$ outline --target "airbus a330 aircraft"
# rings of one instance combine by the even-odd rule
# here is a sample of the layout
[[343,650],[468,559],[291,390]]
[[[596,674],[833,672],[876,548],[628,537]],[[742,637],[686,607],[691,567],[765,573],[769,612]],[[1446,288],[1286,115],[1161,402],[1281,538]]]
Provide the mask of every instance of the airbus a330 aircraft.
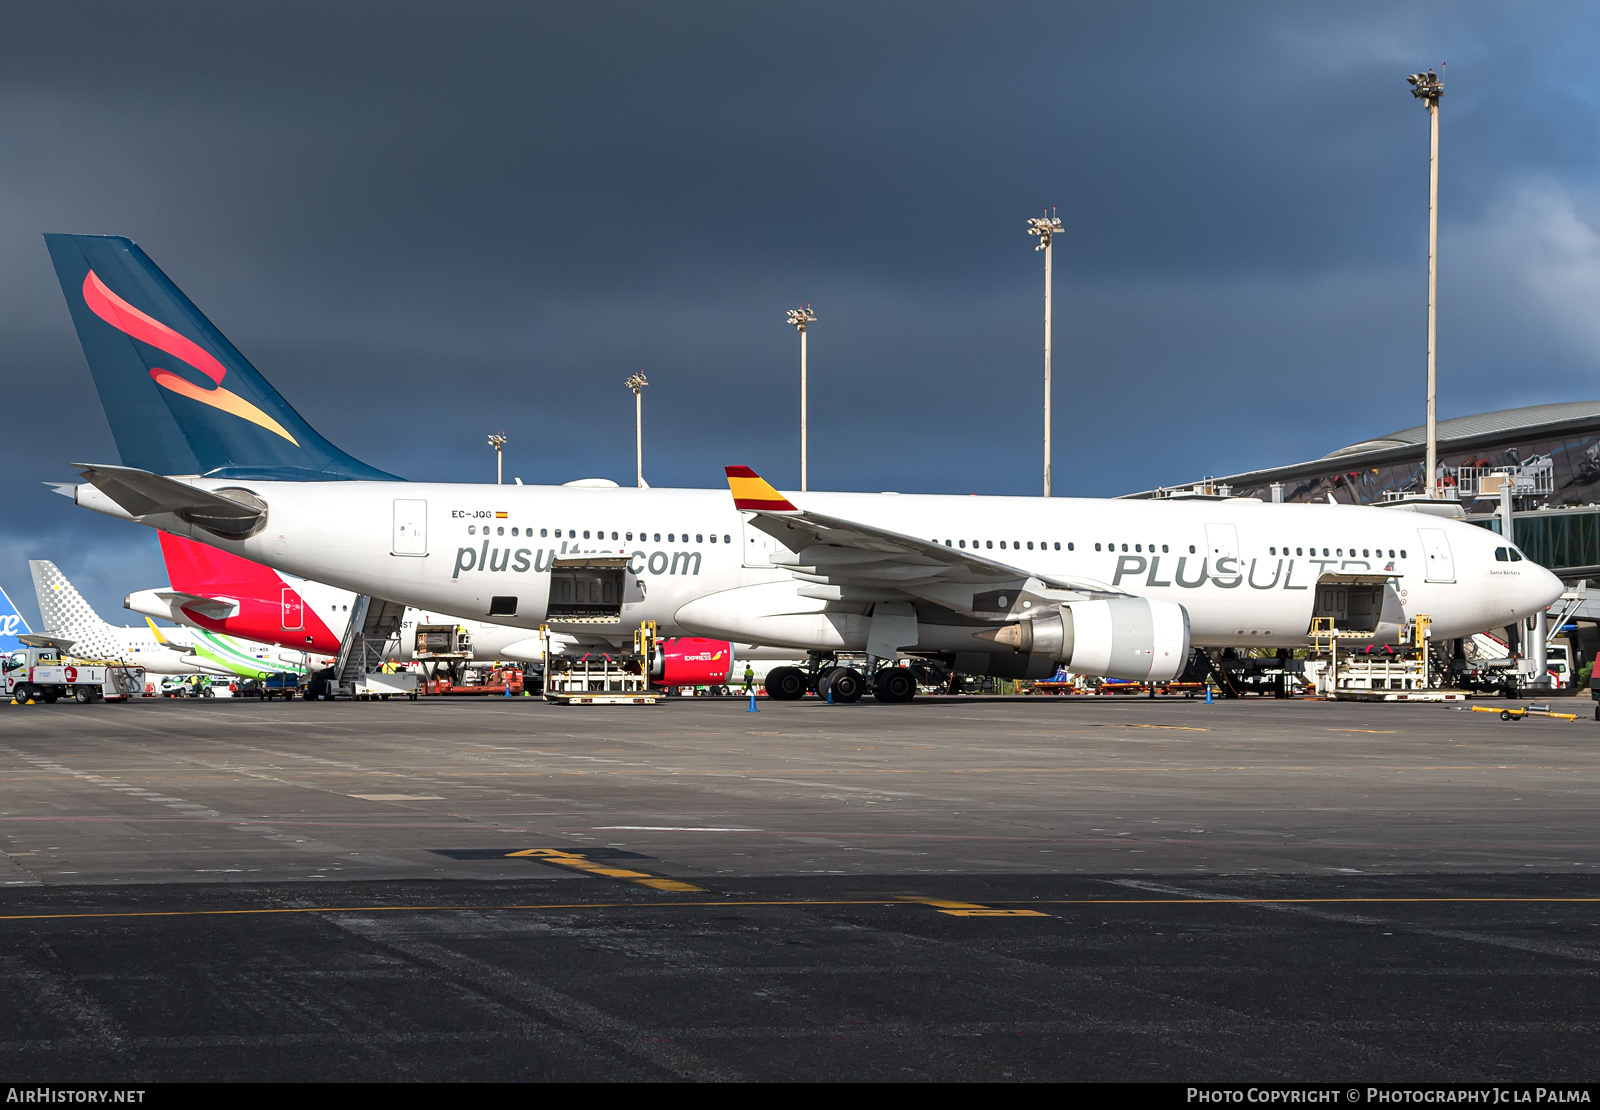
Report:
[[[135,244],[121,237],[49,235],[47,242],[124,465],[80,465],[84,483],[57,487],[85,508],[180,534],[295,575],[434,611],[474,615],[530,629],[543,623],[594,643],[621,641],[640,619],[654,619],[666,634],[690,634],[812,651],[856,650],[892,662],[901,652],[941,657],[962,673],[1044,676],[1060,662],[1081,673],[1140,679],[1167,679],[1184,671],[1192,646],[1304,646],[1313,616],[1338,614],[1343,627],[1389,643],[1417,613],[1430,615],[1435,637],[1451,638],[1518,621],[1554,603],[1562,583],[1492,533],[1458,522],[1394,509],[1343,506],[821,493],[782,495],[744,467],[728,468],[734,498],[720,491],[406,483],[345,454],[314,431]],[[916,690],[899,668],[884,668],[875,692],[885,700],[905,700]],[[775,696],[800,696],[804,679],[798,687],[768,679]],[[845,687],[859,696],[861,675],[836,667]]]
[[208,674],[256,678],[269,673],[305,670],[305,657],[300,653],[197,629],[174,628],[163,631],[147,621],[147,628],[113,626],[101,618],[52,561],[31,559],[29,564],[46,633],[73,641],[73,653],[84,657],[123,662],[154,674],[175,675]]

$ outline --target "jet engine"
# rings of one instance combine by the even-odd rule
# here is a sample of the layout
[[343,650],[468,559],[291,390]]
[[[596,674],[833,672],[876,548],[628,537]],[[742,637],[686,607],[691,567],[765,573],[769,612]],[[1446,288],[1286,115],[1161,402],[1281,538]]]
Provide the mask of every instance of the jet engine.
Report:
[[1020,653],[1047,656],[1082,674],[1145,681],[1171,681],[1184,671],[1191,650],[1188,612],[1178,603],[1142,598],[1115,598],[1104,600],[1065,603],[1043,616],[974,634],[980,638],[1007,645]]
[[692,637],[678,637],[664,640],[658,645],[651,667],[651,678],[656,684],[668,686],[719,686],[731,682],[734,663],[732,645],[726,641]]

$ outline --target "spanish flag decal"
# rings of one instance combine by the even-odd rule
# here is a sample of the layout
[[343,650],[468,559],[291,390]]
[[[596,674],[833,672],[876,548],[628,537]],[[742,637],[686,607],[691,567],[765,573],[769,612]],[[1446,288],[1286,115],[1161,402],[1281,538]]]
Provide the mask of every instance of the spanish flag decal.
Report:
[[740,510],[755,510],[796,512],[797,508],[752,469],[745,466],[727,466],[725,470],[736,508]]

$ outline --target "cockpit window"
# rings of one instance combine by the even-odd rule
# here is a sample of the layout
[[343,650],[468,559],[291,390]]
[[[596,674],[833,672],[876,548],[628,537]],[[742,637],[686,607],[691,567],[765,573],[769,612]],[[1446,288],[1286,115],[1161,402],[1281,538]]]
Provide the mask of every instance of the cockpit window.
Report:
[[1497,547],[1494,552],[1496,561],[1504,562],[1509,561],[1508,549],[1505,547]]
[[1514,562],[1518,561],[1522,561],[1524,557],[1520,551],[1513,546],[1510,550],[1510,561]]

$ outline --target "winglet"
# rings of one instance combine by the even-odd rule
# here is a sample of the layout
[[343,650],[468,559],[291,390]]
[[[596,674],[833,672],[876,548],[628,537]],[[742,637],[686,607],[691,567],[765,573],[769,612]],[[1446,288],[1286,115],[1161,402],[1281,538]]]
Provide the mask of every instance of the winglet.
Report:
[[794,512],[798,509],[751,468],[744,466],[727,466],[725,470],[737,510],[783,511]]
[[168,642],[159,629],[150,618],[146,616],[146,621],[158,644],[164,646],[171,647],[172,645]]

